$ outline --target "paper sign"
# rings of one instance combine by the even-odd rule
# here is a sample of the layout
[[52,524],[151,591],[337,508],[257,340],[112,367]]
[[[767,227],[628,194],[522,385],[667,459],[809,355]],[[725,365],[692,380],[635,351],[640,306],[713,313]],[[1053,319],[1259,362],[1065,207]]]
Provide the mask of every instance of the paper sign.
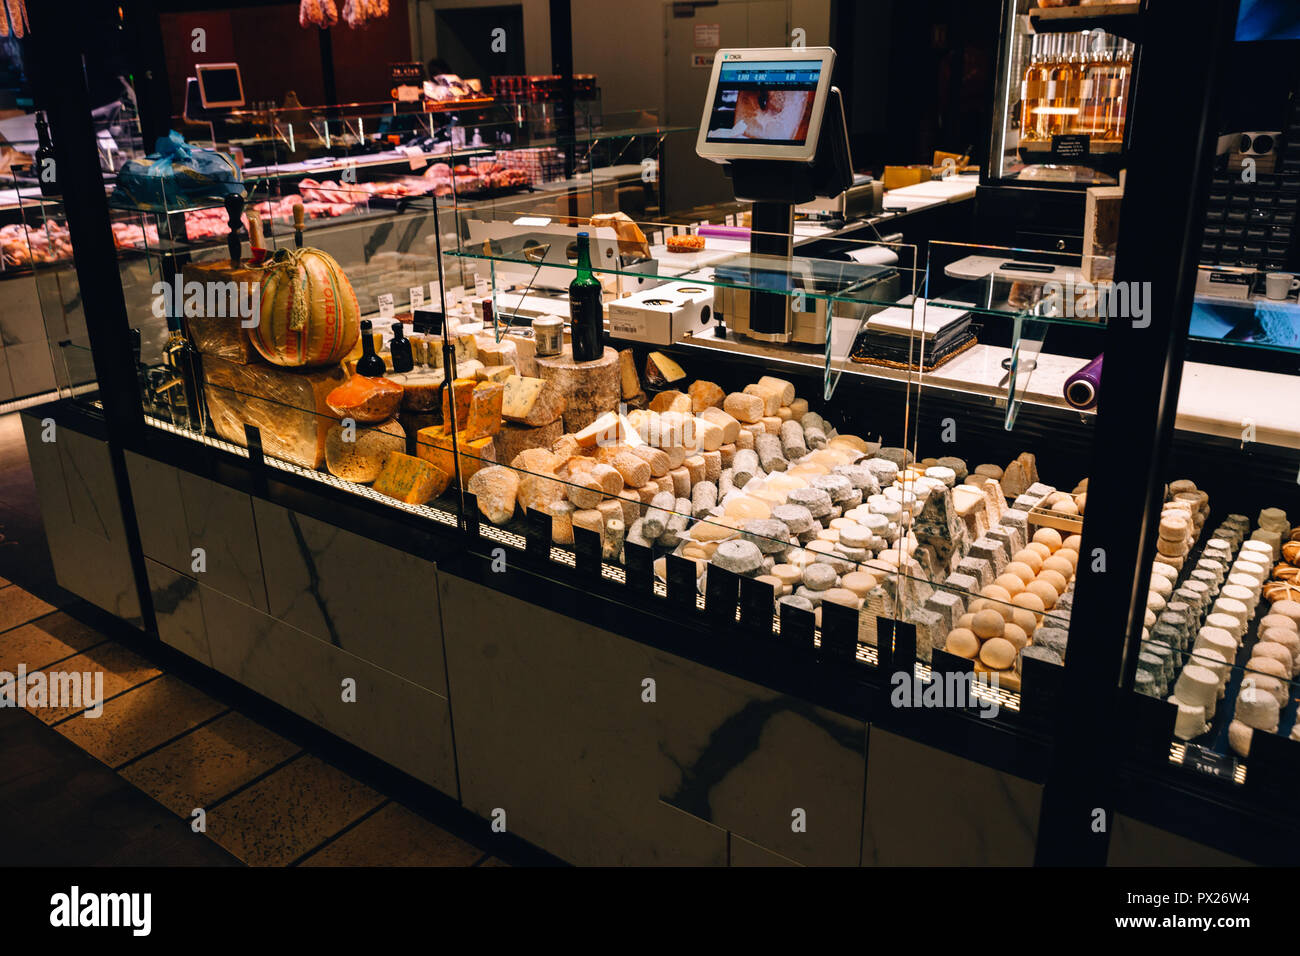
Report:
[[391,318],[394,314],[394,297],[392,293],[384,293],[379,295],[377,299],[380,316],[382,318]]
[[482,298],[488,297],[490,290],[489,285],[486,279],[482,277],[476,277],[475,282],[475,289],[477,297]]
[[701,23],[694,25],[694,47],[702,49],[715,49],[721,46],[721,29],[719,23]]
[[426,166],[428,162],[424,155],[423,151],[417,146],[402,146],[398,150],[407,156],[409,165],[412,170],[418,170]]
[[422,286],[418,286],[409,288],[410,307],[414,309],[422,307],[425,301],[424,294],[424,290]]

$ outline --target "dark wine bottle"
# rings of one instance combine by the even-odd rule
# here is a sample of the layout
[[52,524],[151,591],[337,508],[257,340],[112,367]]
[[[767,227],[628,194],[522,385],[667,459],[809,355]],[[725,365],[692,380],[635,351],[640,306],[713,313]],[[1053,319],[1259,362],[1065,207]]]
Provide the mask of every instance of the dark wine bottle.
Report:
[[360,321],[363,355],[358,361],[356,367],[356,373],[367,377],[383,377],[387,371],[384,361],[375,353],[372,323],[368,320]]
[[38,138],[38,147],[35,153],[35,165],[34,169],[42,196],[49,198],[59,196],[61,192],[58,182],[57,169],[46,115],[43,111],[36,114],[36,126]]
[[577,274],[569,286],[572,354],[575,362],[592,361],[602,358],[603,350],[603,313],[601,283],[593,274],[590,258],[588,232],[579,232],[577,238]]
[[169,316],[167,320],[168,330],[168,340],[164,348],[164,362],[174,375],[169,393],[173,422],[201,434],[206,431],[207,411],[203,390],[202,364],[199,352],[182,330],[179,317]]
[[405,337],[402,322],[395,322],[392,327],[393,337],[390,343],[390,353],[393,372],[410,372],[414,367],[413,353],[411,341]]

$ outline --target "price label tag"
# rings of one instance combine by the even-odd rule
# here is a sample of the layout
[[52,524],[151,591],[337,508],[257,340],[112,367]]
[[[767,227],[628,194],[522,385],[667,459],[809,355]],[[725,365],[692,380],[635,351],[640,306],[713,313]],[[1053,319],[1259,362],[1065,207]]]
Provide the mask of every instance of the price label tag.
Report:
[[406,155],[408,160],[409,165],[412,170],[418,170],[424,168],[428,163],[422,150],[417,146],[404,146],[399,148],[399,151]]
[[425,301],[423,285],[409,288],[410,306],[412,310],[422,307]]
[[442,295],[441,286],[439,281],[431,281],[429,285],[430,287],[430,303],[435,308],[441,308],[442,302]]
[[380,317],[385,319],[390,318],[394,315],[394,297],[392,293],[382,293],[377,298]]
[[484,298],[488,297],[490,291],[488,281],[482,277],[476,277],[475,282],[475,287],[476,295],[480,298]]
[[447,307],[451,308],[459,305],[463,296],[465,291],[463,286],[455,286],[446,291],[447,299]]

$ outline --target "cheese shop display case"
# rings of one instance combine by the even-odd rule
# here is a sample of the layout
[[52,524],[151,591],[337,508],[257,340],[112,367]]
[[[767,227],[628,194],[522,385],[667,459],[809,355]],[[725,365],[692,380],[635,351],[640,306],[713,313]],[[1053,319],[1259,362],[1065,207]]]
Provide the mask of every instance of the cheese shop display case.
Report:
[[[624,224],[614,235],[585,222],[554,223],[463,246],[455,255],[489,266],[498,338],[519,366],[518,376],[504,379],[501,414],[477,415],[485,390],[470,379],[456,384],[454,431],[464,436],[465,514],[479,521],[480,548],[508,543],[665,599],[728,621],[737,614],[786,648],[850,668],[903,665],[979,675],[976,692],[1013,714],[1019,709],[1024,661],[1047,687],[1063,663],[1086,492],[1090,428],[1061,392],[1065,379],[1091,359],[1041,354],[1046,328],[1057,320],[1050,297],[1018,290],[1001,273],[943,278],[945,263],[1018,259],[1014,250],[933,244],[926,257],[937,278],[899,264],[917,262],[916,248],[848,241],[826,259],[764,257],[703,227],[668,236],[660,223]],[[822,344],[770,343],[728,330],[735,302],[775,291],[822,326]],[[576,307],[560,335],[576,277],[589,271],[605,302],[602,348],[586,358]],[[655,265],[649,276],[631,252],[638,247]]]
[[[576,862],[729,862],[734,835],[796,863],[911,863],[927,835],[957,862],[1121,862],[1120,841],[1077,824],[1097,807],[1173,834],[1202,850],[1269,862],[1300,847],[1300,830],[1263,812],[1294,777],[1300,604],[1298,357],[1283,335],[1209,343],[1190,324],[1198,236],[1176,236],[1158,216],[1209,179],[1192,142],[1210,106],[1196,74],[1168,155],[1132,150],[1177,85],[1165,71],[1130,103],[1126,57],[1151,4],[1174,39],[1200,50],[1163,1],[1054,8],[1006,0],[1004,74],[1068,66],[1078,89],[1062,107],[1060,87],[1025,81],[1038,106],[998,98],[998,178],[1104,183],[1129,164],[1118,243],[1103,256],[928,237],[912,244],[824,229],[784,235],[756,232],[728,206],[687,225],[663,205],[667,137],[699,132],[660,124],[654,111],[591,115],[566,136],[516,104],[459,104],[457,115],[360,108],[234,117],[208,131],[218,150],[245,150],[233,188],[153,203],[100,187],[29,211],[32,224],[117,254],[66,260],[41,308],[50,329],[84,307],[84,334],[62,334],[62,402],[37,411],[94,437],[111,461],[138,603],[132,626],[321,724],[335,717],[311,698],[319,660],[374,663],[374,682],[393,681],[365,730],[326,728],[485,817],[509,804],[513,832]],[[749,797],[789,793],[815,809],[812,840],[791,842],[789,808]],[[990,798],[1013,826],[967,824],[971,796]],[[411,684],[422,686],[420,717],[396,719]],[[664,706],[641,709],[635,695],[652,676]],[[187,570],[192,547],[207,547],[213,573]],[[1142,55],[1175,59],[1150,33]]]

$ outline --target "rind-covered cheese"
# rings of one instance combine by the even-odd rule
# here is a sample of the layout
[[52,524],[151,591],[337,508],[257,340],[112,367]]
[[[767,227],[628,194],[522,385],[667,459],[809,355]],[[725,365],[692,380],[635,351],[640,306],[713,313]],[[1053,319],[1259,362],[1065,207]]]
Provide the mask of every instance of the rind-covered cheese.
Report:
[[760,383],[755,383],[745,386],[743,393],[760,397],[763,401],[762,417],[775,417],[782,403],[781,399],[782,393],[781,387],[765,386]]
[[475,378],[481,381],[489,381],[498,382],[503,384],[506,379],[517,374],[513,366],[507,365],[501,365],[499,366],[488,366],[480,370],[475,373]]
[[374,490],[409,504],[423,504],[442,494],[450,484],[451,476],[430,462],[409,456],[399,452],[391,452],[373,485]]
[[530,448],[520,453],[510,461],[510,466],[519,473],[520,482],[517,494],[517,503],[526,511],[537,509],[548,511],[552,505],[563,500],[565,495],[564,485],[553,476],[561,461],[544,448]]
[[771,376],[762,376],[757,384],[765,388],[778,390],[780,394],[780,406],[788,406],[795,400],[795,386],[787,380]]
[[502,423],[498,432],[493,436],[498,458],[503,462],[513,462],[516,456],[529,449],[548,449],[562,435],[563,429],[562,421],[558,420],[547,425],[539,426],[518,425],[507,421]]
[[656,394],[649,404],[650,411],[660,413],[669,411],[684,412],[690,412],[692,409],[690,397],[679,391],[670,389]]
[[720,407],[725,399],[725,393],[722,388],[715,383],[703,380],[697,380],[689,386],[688,393],[692,401],[692,411],[697,414],[710,407]]
[[480,469],[467,480],[466,491],[475,495],[479,510],[491,523],[500,525],[510,520],[514,513],[520,481],[518,472],[510,468],[498,465],[490,465]]
[[735,442],[740,430],[740,422],[733,416],[721,408],[711,406],[703,409],[699,414],[699,418],[717,425],[722,429],[722,444],[730,444]]
[[356,425],[349,429],[341,424],[335,424],[328,431],[325,445],[326,465],[330,473],[342,479],[367,484],[376,480],[391,452],[404,452],[406,448],[406,432],[395,419],[381,425],[368,427]]
[[682,380],[687,376],[681,366],[661,352],[651,352],[647,358],[645,372],[647,381],[652,387],[663,388]]
[[485,382],[477,382],[470,396],[469,406],[464,433],[466,438],[471,439],[497,435],[502,423],[502,413],[504,389],[504,384]]
[[565,408],[565,400],[551,382],[540,378],[528,378],[520,376],[512,376],[506,379],[502,407],[502,416],[508,420],[520,424],[535,426],[550,424],[560,418]]
[[763,397],[746,392],[742,393],[732,392],[724,398],[723,410],[739,422],[746,423],[758,423],[765,413],[765,402]]
[[641,386],[636,368],[634,354],[631,349],[626,349],[619,352],[619,364],[621,396],[625,400],[633,398],[641,392]]
[[475,378],[455,378],[449,388],[443,391],[442,404],[443,424],[450,426],[453,421],[452,407],[454,404],[454,422],[457,429],[463,431],[467,423],[470,405],[471,397],[478,383]]
[[[417,435],[416,450],[418,457],[431,463],[450,475],[455,476],[455,455],[453,449],[453,438],[445,425],[421,429]],[[495,462],[495,448],[491,437],[463,440],[457,436],[455,448],[459,450],[460,466],[462,480],[466,480],[482,467]]]

